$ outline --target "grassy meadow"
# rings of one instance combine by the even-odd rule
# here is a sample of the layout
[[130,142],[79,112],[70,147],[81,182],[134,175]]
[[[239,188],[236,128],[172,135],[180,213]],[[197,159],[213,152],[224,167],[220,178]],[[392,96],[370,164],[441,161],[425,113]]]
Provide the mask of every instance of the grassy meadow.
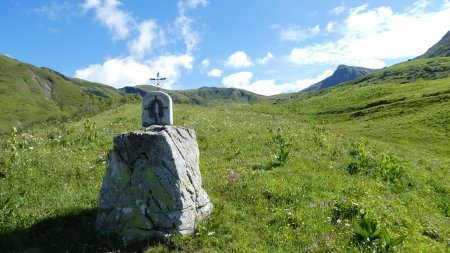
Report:
[[[386,252],[448,252],[450,231],[449,168],[448,151],[448,124],[438,120],[441,113],[448,113],[448,99],[440,103],[427,103],[433,113],[409,113],[407,104],[403,109],[381,110],[355,117],[338,95],[322,101],[318,98],[310,103],[318,104],[321,112],[327,111],[327,103],[342,104],[339,114],[320,114],[307,106],[307,100],[284,102],[276,104],[205,106],[176,104],[174,108],[174,124],[195,129],[199,146],[203,185],[215,207],[210,219],[201,224],[194,234],[185,237],[175,236],[169,243],[152,245],[146,252]],[[91,252],[130,251],[125,246],[97,236],[94,229],[98,195],[105,169],[108,150],[112,149],[112,138],[119,133],[141,129],[141,103],[135,102],[80,121],[40,125],[21,131],[12,131],[2,139],[0,149],[0,252]],[[409,116],[411,124],[420,121],[415,115],[432,118],[433,127],[417,123],[417,128],[397,124]],[[437,96],[423,97],[413,92],[397,103],[418,102]],[[445,81],[432,83],[440,87],[439,93],[448,90]],[[377,86],[368,86],[360,92],[369,95]],[[369,131],[365,126],[369,120],[376,124]],[[375,129],[383,123],[388,126],[385,131]],[[429,131],[420,136],[410,134],[419,131]],[[396,96],[383,95],[386,99],[397,100]],[[424,94],[436,93],[425,88]],[[436,153],[432,148],[433,142],[437,143]],[[361,108],[365,103],[350,105]],[[405,141],[399,143],[397,137],[402,137]],[[391,118],[388,113],[398,113]]]
[[298,120],[325,125],[333,132],[368,139],[384,147],[398,150],[400,155],[413,152],[415,156],[432,157],[450,163],[450,57],[443,58],[423,59],[398,64],[381,71],[357,79],[348,83],[315,93],[299,94],[298,98],[281,100],[272,106],[262,105],[256,105],[251,108],[255,111],[290,116],[295,115]]

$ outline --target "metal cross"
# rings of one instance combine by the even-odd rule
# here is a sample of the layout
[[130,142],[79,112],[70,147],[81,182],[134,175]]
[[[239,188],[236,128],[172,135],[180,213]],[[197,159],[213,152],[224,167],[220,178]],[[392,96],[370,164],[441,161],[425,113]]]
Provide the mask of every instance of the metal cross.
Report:
[[156,78],[151,78],[148,80],[156,82],[155,83],[155,85],[157,89],[157,92],[163,85],[161,81],[163,81],[167,79],[168,78],[162,77],[160,79],[159,72],[157,72],[157,74]]

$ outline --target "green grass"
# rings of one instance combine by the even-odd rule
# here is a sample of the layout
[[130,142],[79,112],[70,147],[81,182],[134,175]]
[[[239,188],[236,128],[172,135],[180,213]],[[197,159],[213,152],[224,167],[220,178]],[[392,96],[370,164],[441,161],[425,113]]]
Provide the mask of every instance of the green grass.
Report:
[[[385,229],[391,238],[405,237],[403,243],[397,247],[400,252],[446,252],[449,232],[449,163],[436,157],[418,156],[414,146],[404,145],[404,151],[390,151],[377,142],[366,140],[363,149],[367,157],[383,170],[400,165],[404,170],[398,183],[394,184],[368,172],[349,174],[348,165],[357,160],[356,144],[361,143],[358,137],[333,133],[333,129],[299,120],[296,113],[275,114],[257,111],[263,107],[270,112],[277,104],[209,107],[186,105],[174,105],[175,124],[195,129],[199,146],[203,185],[215,207],[210,219],[201,225],[194,234],[186,237],[176,237],[168,244],[155,245],[148,252],[301,252],[360,252],[363,248],[354,240],[363,217],[376,221],[380,231]],[[123,246],[111,245],[110,241],[97,238],[93,225],[95,219],[99,189],[105,172],[107,153],[112,147],[112,139],[117,133],[140,129],[141,104],[130,104],[78,122],[36,127],[25,132],[14,133],[7,138],[3,138],[0,168],[0,252],[35,248],[47,252],[86,252],[124,250]],[[382,160],[383,154],[389,154],[397,159],[394,165]],[[278,159],[282,146],[289,154],[282,164]]]
[[[396,250],[402,252],[447,252],[450,232],[450,187],[450,141],[450,57],[409,61],[335,87],[315,93],[288,94],[260,99],[254,104],[242,93],[208,88],[178,93],[180,101],[198,99],[208,106],[175,104],[174,124],[194,129],[198,139],[203,185],[215,207],[210,219],[201,224],[194,234],[185,237],[175,236],[169,243],[154,245],[148,252],[383,252],[398,243]],[[133,103],[78,121],[59,123],[53,121],[13,131],[0,140],[0,251],[40,250],[46,252],[105,252],[130,250],[108,238],[98,238],[94,228],[99,189],[106,167],[107,152],[112,148],[112,138],[119,133],[140,129],[141,103]],[[53,96],[68,99],[57,104],[58,108],[71,108],[72,102],[79,103],[77,92],[68,88]],[[37,110],[46,106],[45,100],[22,96]],[[21,116],[28,120],[33,117],[11,108],[10,115],[3,115],[7,121]],[[42,86],[19,86],[34,95],[47,82],[40,80]],[[53,74],[51,79],[56,87],[65,83]],[[1,85],[0,95],[10,92],[9,86]],[[78,86],[92,87],[78,79]],[[96,90],[82,93],[88,96]],[[5,100],[4,107],[13,102]],[[29,71],[29,66],[19,71]]]

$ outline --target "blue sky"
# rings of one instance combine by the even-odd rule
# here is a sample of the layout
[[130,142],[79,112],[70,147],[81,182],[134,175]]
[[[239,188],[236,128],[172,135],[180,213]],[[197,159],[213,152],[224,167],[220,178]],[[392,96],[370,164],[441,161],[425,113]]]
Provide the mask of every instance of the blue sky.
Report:
[[450,29],[450,0],[406,0],[400,1],[378,0],[333,1],[263,0],[163,0],[87,0],[55,1],[2,0],[0,11],[0,53],[37,66],[46,66],[69,76],[107,84],[116,87],[150,84],[148,79],[155,76],[158,71],[169,80],[163,86],[172,89],[190,89],[206,86],[243,88],[264,95],[298,91],[330,75],[341,64],[374,68],[382,68],[422,54]]

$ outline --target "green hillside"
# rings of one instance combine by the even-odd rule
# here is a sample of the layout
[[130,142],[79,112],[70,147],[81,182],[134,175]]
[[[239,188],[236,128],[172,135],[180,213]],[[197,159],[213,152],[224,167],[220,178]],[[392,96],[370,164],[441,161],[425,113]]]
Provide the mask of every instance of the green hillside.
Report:
[[[385,142],[387,146],[395,146],[400,148],[403,144],[407,146],[414,146],[418,152],[439,157],[450,161],[450,146],[448,145],[450,138],[450,58],[443,58],[421,59],[398,64],[380,71],[344,84],[314,94],[302,95],[295,99],[287,99],[269,109],[273,113],[295,114],[301,120],[313,121],[330,126],[334,131],[365,137],[381,142]],[[262,111],[268,108],[264,106],[256,110]]]
[[13,127],[21,127],[29,125],[36,122],[40,122],[50,119],[56,119],[69,118],[75,114],[83,114],[90,113],[106,106],[114,101],[123,98],[123,94],[114,88],[104,85],[85,81],[77,79],[68,78],[57,72],[47,68],[40,68],[0,55],[0,99],[2,102],[0,106],[0,132],[8,131]]

